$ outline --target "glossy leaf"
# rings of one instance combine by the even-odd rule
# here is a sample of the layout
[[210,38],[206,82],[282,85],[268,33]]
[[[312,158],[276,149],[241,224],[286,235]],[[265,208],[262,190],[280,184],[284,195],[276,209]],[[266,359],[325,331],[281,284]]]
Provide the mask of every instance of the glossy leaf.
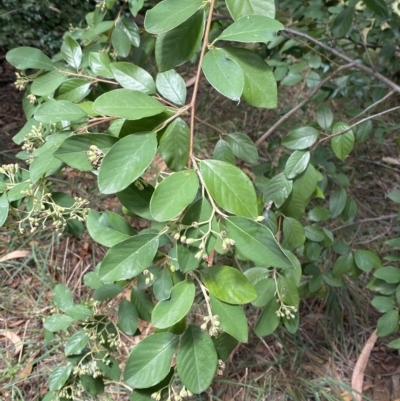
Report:
[[317,140],[319,136],[319,132],[315,129],[311,127],[302,127],[291,131],[287,136],[282,139],[282,145],[289,149],[294,150],[301,150],[306,149],[314,145]]
[[219,360],[220,358],[222,361],[226,361],[229,357],[238,344],[238,341],[230,335],[225,332],[221,333],[219,333],[219,335],[215,338],[214,336],[213,341]]
[[350,253],[343,255],[340,256],[335,262],[332,268],[332,272],[334,277],[339,277],[343,275],[351,272],[354,266],[354,260],[353,255],[350,251]]
[[265,278],[254,284],[254,288],[256,289],[257,293],[257,299],[252,302],[252,305],[259,307],[263,307],[267,305],[275,296],[276,288],[276,284],[274,279],[270,278]]
[[130,18],[124,17],[118,19],[116,26],[120,28],[126,35],[133,46],[138,47],[140,46],[140,34],[139,29],[135,22]]
[[229,238],[232,238],[235,242],[235,248],[244,256],[259,266],[271,266],[283,268],[293,268],[292,263],[280,247],[271,231],[266,226],[249,219],[241,217],[228,217],[225,222]]
[[77,354],[80,354],[83,349],[89,341],[89,337],[87,335],[84,331],[81,331],[74,333],[68,340],[65,347],[65,351],[64,351],[66,356]]
[[85,134],[73,135],[65,139],[53,154],[58,159],[72,167],[82,171],[92,171],[93,167],[88,158],[87,152],[91,145],[97,146],[102,152],[107,153],[110,148],[118,141],[118,138],[109,135],[89,133]]
[[82,386],[85,391],[91,395],[96,396],[94,395],[102,394],[104,391],[104,382],[102,378],[98,377],[94,378],[93,376],[89,375],[81,375],[80,377],[80,381]]
[[155,93],[156,88],[155,83],[151,75],[145,70],[139,67],[132,63],[124,62],[119,62],[115,63],[111,63],[110,66],[112,72],[115,79],[123,88],[135,90],[139,91],[146,94],[151,94]]
[[364,0],[364,2],[367,6],[369,8],[379,16],[384,18],[388,18],[388,7],[385,1],[383,0]]
[[329,106],[325,105],[326,104],[322,104],[318,107],[317,112],[317,121],[319,125],[322,129],[328,130],[332,124],[333,120],[333,114]]
[[112,44],[115,50],[120,57],[126,57],[129,55],[130,51],[130,40],[128,36],[125,32],[124,30],[117,26],[113,29],[111,37]]
[[148,294],[142,290],[134,287],[131,291],[131,301],[135,307],[138,313],[139,318],[146,321],[151,322],[151,315],[154,308],[154,304]]
[[[85,97],[89,95],[91,87],[91,82],[86,79],[82,79],[78,78],[77,79],[73,78],[67,80],[60,86],[56,92],[55,96],[56,100],[66,100],[75,103],[81,102]],[[90,112],[93,114],[93,111]]]
[[235,157],[232,150],[231,146],[225,140],[221,139],[216,143],[213,154],[213,159],[218,160],[235,165],[236,165]]
[[177,371],[180,379],[187,389],[193,393],[198,394],[204,391],[210,386],[215,374],[217,366],[217,354],[213,343],[210,337],[196,325],[190,325],[182,337],[177,355]]
[[238,270],[229,266],[213,266],[202,270],[200,272],[203,281],[210,293],[220,300],[232,304],[244,304],[250,302],[257,298],[257,293],[246,277]]
[[195,291],[195,286],[192,280],[186,280],[177,284],[171,289],[171,293],[169,298],[158,303],[155,307],[152,314],[152,322],[155,327],[161,329],[171,327],[185,317],[190,310],[194,301]]
[[388,266],[386,267],[382,267],[375,271],[374,273],[374,277],[383,280],[388,283],[393,284],[395,284],[400,283],[400,269],[395,267]]
[[273,333],[279,325],[280,319],[277,315],[277,312],[279,308],[279,304],[274,297],[265,307],[262,312],[255,326],[254,331],[258,337],[262,337],[267,336]]
[[[157,147],[157,141],[156,134],[152,132],[131,135],[123,138],[113,145],[102,161],[99,171],[98,180],[99,188],[102,193],[109,194],[119,192],[123,190],[141,176],[151,163],[156,153]],[[118,180],[114,179],[118,176]]]
[[72,372],[73,368],[73,365],[69,364],[68,365],[60,366],[55,368],[50,375],[48,383],[49,383],[49,390],[52,391],[60,390],[64,386]]
[[99,213],[92,210],[88,213],[87,222],[87,228],[91,237],[98,243],[107,247],[111,247],[127,239],[136,234],[136,232],[124,218],[117,214],[107,211],[104,213]]
[[377,336],[380,337],[384,337],[394,333],[398,331],[399,325],[399,315],[398,311],[395,309],[386,313],[382,316],[379,319],[377,323]]
[[207,52],[204,58],[203,57],[202,68],[203,72],[208,81],[218,92],[232,100],[239,101],[244,89],[244,75],[242,70],[237,62],[227,57],[224,51],[217,48],[213,48]]
[[246,343],[248,340],[248,330],[247,319],[245,314],[241,306],[237,305],[233,305],[220,301],[212,295],[210,295],[211,305],[211,309],[214,315],[217,315],[222,329],[240,342]]
[[258,210],[255,190],[250,180],[241,169],[228,163],[216,160],[203,160],[200,165],[200,170],[206,185],[208,191],[215,201],[224,209],[232,214],[244,216],[252,218],[256,218],[258,214]]
[[285,170],[285,174],[288,179],[292,179],[303,172],[304,172],[308,165],[310,160],[310,152],[306,151],[295,151],[289,158],[286,163]]
[[85,111],[77,105],[69,101],[63,100],[55,101],[57,100],[52,100],[42,104],[36,109],[34,117],[37,121],[42,122],[47,124],[51,124],[56,123],[62,121],[69,121],[73,122],[79,120],[83,118],[87,115]]
[[134,184],[132,184],[122,191],[117,193],[118,200],[122,203],[123,206],[127,208],[130,212],[135,214],[141,217],[150,220],[154,220],[150,212],[150,201],[152,196],[154,192],[154,188],[150,185],[139,187]]
[[157,276],[154,282],[153,287],[154,295],[158,301],[162,301],[168,299],[170,296],[173,285],[171,275],[168,268],[163,268]]
[[304,243],[306,239],[303,225],[297,220],[290,217],[285,217],[283,224],[283,230],[284,238],[288,246],[292,248],[297,248],[301,247]]
[[372,306],[377,309],[380,313],[385,313],[394,309],[395,309],[395,303],[393,298],[390,298],[386,296],[375,296],[371,302]]
[[75,39],[70,36],[66,36],[62,44],[61,49],[61,53],[65,61],[71,66],[78,70],[80,66],[82,58],[82,50],[80,46]]
[[123,299],[120,303],[118,310],[118,326],[125,334],[130,336],[135,335],[138,327],[138,314],[134,305],[130,302],[125,299]]
[[130,238],[114,246],[108,251],[103,260],[99,272],[100,278],[104,281],[118,281],[135,277],[148,267],[152,261],[156,253],[158,246],[159,237],[152,234],[142,234]]
[[30,89],[32,93],[38,96],[42,96],[53,93],[67,78],[65,75],[55,70],[48,72],[41,75],[34,80],[32,84]]
[[334,218],[340,215],[343,211],[345,207],[347,198],[347,194],[345,190],[343,188],[339,188],[332,194],[329,200],[329,207],[332,217],[333,218]]
[[334,21],[334,24],[332,28],[332,33],[336,38],[340,38],[346,35],[350,29],[351,27],[355,12],[355,7],[348,6],[350,7],[345,7],[336,17]]
[[183,106],[186,101],[186,87],[185,82],[181,76],[174,70],[172,69],[167,71],[158,73],[156,79],[156,86],[159,93],[166,99],[178,105]]
[[109,355],[106,355],[106,352],[103,351],[98,354],[98,359],[97,364],[100,370],[105,377],[110,379],[114,381],[118,381],[120,380],[120,376],[121,374],[118,362],[115,358]]
[[110,67],[111,62],[110,58],[107,53],[105,53],[91,52],[89,56],[89,63],[90,67],[94,74],[105,77],[106,78],[113,78],[113,74]]
[[116,284],[105,284],[100,287],[94,291],[93,296],[94,299],[101,302],[105,300],[112,299],[116,297],[118,295],[123,291],[123,289],[120,285]]
[[256,163],[258,160],[258,153],[257,148],[251,139],[247,135],[240,133],[231,133],[226,135],[226,139],[236,157],[246,162],[251,163]]
[[[156,63],[160,72],[166,71],[176,67],[191,59],[191,58],[198,50],[203,36],[205,19],[203,10],[200,10],[183,23],[171,30],[158,36],[156,41],[155,50]],[[179,46],[175,45],[179,42]]]
[[267,42],[276,38],[278,31],[284,29],[284,26],[278,21],[272,18],[260,15],[247,15],[237,20],[222,32],[222,34],[216,39],[218,40],[233,41],[249,43],[254,42]]
[[[331,143],[332,149],[335,154],[340,160],[344,161],[353,149],[355,140],[354,135],[352,129],[340,135],[332,136]],[[338,122],[333,127],[332,133],[333,135],[346,129],[349,127],[346,123]]]
[[31,47],[18,47],[11,50],[6,54],[6,59],[11,65],[20,70],[33,69],[41,69],[47,71],[53,69],[53,64],[48,56],[45,55],[41,50]]
[[161,154],[165,162],[170,169],[176,171],[182,170],[187,166],[189,158],[190,140],[190,130],[185,121],[178,117],[170,123],[161,138],[159,144],[158,150]]
[[155,34],[160,34],[171,30],[189,19],[203,4],[203,0],[192,0],[183,3],[181,0],[164,0],[148,11],[145,18],[144,25],[147,32]]
[[157,186],[152,197],[150,204],[150,210],[153,217],[156,221],[166,221],[171,220],[180,215],[182,212],[194,199],[198,190],[199,184],[196,172],[193,170],[184,170],[170,175]]
[[53,332],[61,331],[62,330],[66,330],[75,320],[75,319],[69,316],[61,314],[53,314],[44,321],[43,326],[46,330]]
[[53,301],[55,306],[62,311],[65,312],[69,309],[74,305],[73,295],[70,289],[63,284],[57,284],[53,291]]
[[0,196],[0,226],[1,228],[7,219],[9,210],[9,204],[8,199],[6,193],[5,193]]
[[125,118],[128,120],[137,120],[162,113],[166,109],[163,105],[155,99],[147,95],[135,90],[126,89],[115,89],[100,96],[93,102],[93,110],[103,115],[113,116]]
[[357,267],[363,271],[368,272],[372,271],[374,269],[379,269],[381,266],[381,262],[379,258],[376,254],[371,251],[367,250],[357,250],[354,255],[354,259],[357,266]]
[[259,55],[248,49],[241,48],[225,47],[224,50],[229,58],[237,62],[242,70],[244,75],[244,87],[242,96],[246,102],[255,107],[268,108],[268,109],[277,107],[277,84],[273,73],[267,63]]
[[179,337],[171,333],[165,332],[160,332],[147,337],[134,346],[128,358],[124,372],[124,382],[131,387],[139,388],[146,388],[155,385],[165,378],[169,372],[172,359],[179,341]]
[[275,4],[274,0],[226,0],[226,4],[228,8],[229,12],[234,20],[241,18],[248,15],[262,15],[267,17],[274,18],[275,16]]
[[292,190],[293,186],[293,182],[287,179],[284,173],[280,173],[272,178],[268,183],[263,193],[263,200],[267,205],[270,201],[274,202],[277,208],[281,207],[289,196]]

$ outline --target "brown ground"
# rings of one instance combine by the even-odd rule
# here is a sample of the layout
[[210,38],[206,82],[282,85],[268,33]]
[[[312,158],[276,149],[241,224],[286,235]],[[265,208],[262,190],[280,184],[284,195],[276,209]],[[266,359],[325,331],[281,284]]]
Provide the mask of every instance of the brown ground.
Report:
[[[352,397],[332,382],[350,383],[355,363],[364,344],[373,330],[378,315],[369,307],[370,316],[354,316],[351,321],[346,306],[342,312],[344,332],[336,332],[341,339],[336,339],[331,330],[333,326],[327,313],[325,301],[307,300],[303,303],[301,326],[297,336],[290,336],[280,330],[279,337],[271,336],[261,341],[253,336],[250,343],[241,345],[235,352],[228,364],[224,377],[215,384],[213,393],[225,401],[234,400],[298,400],[295,395],[299,388],[299,377],[324,388],[334,399],[350,401]],[[41,283],[37,276],[38,261],[28,263],[29,269],[19,268],[16,274],[7,272],[7,267],[15,269],[16,260],[0,263],[0,286],[3,300],[0,304],[8,306],[0,314],[0,330],[5,330],[8,334],[0,331],[0,352],[9,359],[10,365],[6,366],[0,361],[0,382],[6,384],[16,379],[26,401],[37,400],[38,393],[46,389],[46,382],[40,373],[52,367],[55,361],[51,356],[36,360],[44,351],[40,344],[43,339],[41,332],[41,318],[47,313],[51,299],[51,290],[39,290]],[[398,231],[391,218],[372,221],[364,220],[396,213],[396,207],[385,199],[385,194],[395,188],[396,183],[400,181],[400,166],[384,162],[385,158],[399,159],[399,149],[393,139],[376,150],[366,143],[351,156],[349,166],[357,177],[358,186],[352,194],[359,206],[358,221],[362,219],[362,224],[354,224],[341,228],[340,233],[347,242],[352,238],[354,247],[369,246],[376,251],[385,251],[375,246]],[[70,288],[75,287],[79,297],[86,297],[82,293],[81,278],[103,255],[105,250],[91,243],[88,238],[80,240],[68,238],[49,246],[38,239],[24,244],[20,250],[29,252],[32,246],[49,248],[49,257],[43,263],[52,280],[70,284]],[[375,401],[400,401],[400,359],[397,353],[383,346],[386,341],[377,340],[365,370],[364,393]],[[24,125],[24,116],[21,107],[22,94],[14,88],[14,71],[5,61],[4,56],[0,56],[0,153],[0,163],[9,163],[19,148],[10,139]],[[227,130],[231,127],[250,133],[254,127],[266,127],[267,114],[256,111],[246,115],[240,128],[226,116],[221,125]],[[13,238],[0,232],[0,259],[7,252],[8,244]],[[20,399],[16,393],[12,396],[9,391],[0,392],[0,400],[15,401]],[[218,111],[225,103],[209,102],[207,108],[216,107],[215,120],[221,122],[221,115]],[[253,388],[262,386],[267,391],[270,384],[270,394],[258,394]],[[18,348],[18,338],[26,343],[24,348]],[[71,180],[77,180],[83,185],[82,177],[70,176]],[[127,341],[121,354],[126,354],[130,345]],[[362,302],[367,302],[368,295],[363,294]],[[10,366],[16,366],[16,371],[10,373]],[[33,315],[27,314],[29,310],[36,311]],[[333,380],[324,382],[323,377]],[[273,391],[274,385],[280,391]]]

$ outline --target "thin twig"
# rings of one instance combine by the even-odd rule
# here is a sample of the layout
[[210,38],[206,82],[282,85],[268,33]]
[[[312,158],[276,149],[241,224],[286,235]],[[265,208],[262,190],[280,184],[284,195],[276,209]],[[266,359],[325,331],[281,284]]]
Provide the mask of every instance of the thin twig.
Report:
[[191,168],[193,152],[194,140],[195,114],[197,95],[201,73],[202,66],[202,62],[208,45],[208,41],[212,20],[215,0],[210,0],[209,11],[205,31],[203,44],[201,49],[194,87],[193,92],[192,99],[190,103],[191,110],[190,127],[190,142],[189,155],[188,168]]
[[349,120],[350,121],[356,120],[358,118],[362,115],[364,114],[371,109],[375,107],[386,100],[395,93],[393,90],[390,90],[385,96],[379,100],[375,102],[369,106],[361,112]]
[[256,146],[258,146],[275,131],[276,128],[278,127],[301,108],[309,101],[310,101],[315,94],[319,91],[321,87],[331,80],[339,73],[344,70],[353,67],[355,64],[355,60],[350,63],[345,65],[340,66],[327,77],[323,80],[312,90],[308,96],[304,98],[301,102],[284,115],[258,139],[255,143]]
[[386,215],[372,218],[368,218],[352,222],[346,224],[335,228],[330,231],[332,232],[337,231],[354,225],[384,220],[391,220],[397,217],[399,215],[397,214],[389,214],[391,215]]
[[222,135],[226,135],[226,132],[223,130],[203,120],[196,116],[195,115],[195,120],[202,124],[207,126],[217,132],[221,134]]
[[[349,63],[354,63],[355,61],[348,56],[305,33],[295,30],[289,28],[285,28],[284,32],[288,34],[292,37],[294,36],[301,37],[309,41],[314,43],[320,47],[328,51],[332,54],[345,61]],[[368,74],[373,76],[377,79],[384,83],[389,87],[396,92],[400,93],[400,86],[388,78],[376,71],[364,65],[359,63],[355,63],[354,67]]]
[[117,82],[104,79],[102,79],[78,73],[73,73],[68,71],[64,71],[59,69],[56,69],[57,71],[66,75],[75,76],[77,77],[89,79],[96,82],[101,82],[110,84],[115,85],[119,85],[119,83]]

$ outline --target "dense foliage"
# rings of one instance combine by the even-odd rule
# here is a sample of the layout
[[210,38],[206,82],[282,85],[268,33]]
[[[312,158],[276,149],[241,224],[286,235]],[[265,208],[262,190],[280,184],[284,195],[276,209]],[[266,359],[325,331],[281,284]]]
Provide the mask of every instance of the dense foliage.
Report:
[[[396,333],[399,325],[400,271],[397,265],[385,266],[375,253],[338,241],[326,222],[351,222],[357,217],[357,204],[349,194],[354,183],[345,171],[346,159],[357,142],[367,141],[372,133],[384,140],[385,130],[372,124],[371,110],[400,90],[393,77],[398,70],[399,19],[396,2],[377,0],[328,5],[319,0],[280,2],[277,11],[272,0],[227,0],[223,2],[196,0],[164,0],[153,7],[140,0],[131,0],[117,9],[114,20],[108,18],[116,0],[104,0],[86,18],[87,28],[76,27],[65,34],[60,52],[51,59],[40,50],[29,47],[12,49],[6,59],[21,72],[15,85],[26,91],[23,104],[28,123],[13,139],[24,148],[19,156],[27,162],[29,170],[13,164],[0,169],[0,223],[16,227],[21,233],[51,226],[58,231],[81,235],[85,226],[93,240],[109,249],[101,263],[84,276],[84,283],[93,290],[93,301],[74,303],[74,294],[63,284],[56,285],[52,294],[57,311],[43,322],[47,333],[68,332],[65,348],[66,363],[52,371],[46,400],[78,398],[83,390],[92,395],[103,393],[105,384],[120,381],[120,368],[113,354],[121,344],[120,333],[130,336],[139,335],[139,319],[153,323],[154,332],[132,348],[123,373],[123,381],[132,391],[132,400],[176,399],[205,391],[224,368],[224,363],[238,342],[248,342],[248,323],[244,306],[249,304],[261,310],[253,331],[262,338],[274,332],[280,324],[293,334],[299,326],[299,298],[306,296],[325,296],[333,288],[342,286],[345,275],[355,279],[365,272],[373,277],[368,287],[378,293],[372,303],[383,315],[378,322],[378,336]],[[279,86],[294,86],[302,81],[305,89],[295,108],[281,111],[281,118],[254,142],[242,132],[226,132],[210,125],[220,136],[209,158],[202,158],[195,152],[198,90],[201,75],[220,93],[235,102],[244,101],[255,108],[277,108]],[[120,213],[88,210],[88,199],[75,198],[52,189],[52,176],[66,166],[96,175],[100,194],[117,195],[123,214],[146,220],[149,226],[138,233]],[[315,121],[284,129],[284,138],[269,140],[268,151],[277,155],[275,165],[260,162],[258,148],[292,115],[308,106],[315,109]],[[194,61],[197,69],[191,100],[187,100],[187,87],[176,67]],[[337,119],[328,103],[333,99],[346,99],[346,115]],[[152,161],[159,153],[169,169],[150,175]],[[400,190],[393,190],[387,200],[400,203]],[[144,29],[138,27],[134,17],[145,12]],[[396,249],[400,248],[398,237],[388,243]],[[389,262],[398,265],[399,255],[392,255]],[[388,345],[400,349],[399,339]],[[117,311],[117,318],[106,307],[110,305]],[[382,111],[379,116],[399,108]]]

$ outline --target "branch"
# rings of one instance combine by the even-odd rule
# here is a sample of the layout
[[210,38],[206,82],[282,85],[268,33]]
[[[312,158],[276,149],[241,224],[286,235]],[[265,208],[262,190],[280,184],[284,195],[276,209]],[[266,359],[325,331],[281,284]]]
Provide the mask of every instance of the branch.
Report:
[[208,6],[210,7],[207,19],[207,24],[205,30],[204,39],[200,54],[198,67],[195,80],[193,92],[192,99],[190,103],[191,110],[190,123],[190,142],[189,155],[188,168],[191,168],[192,159],[193,153],[194,137],[195,115],[195,111],[197,96],[198,88],[200,79],[202,63],[208,43],[209,34],[212,22],[213,12],[214,8],[215,0],[209,0],[210,5]]
[[337,231],[354,225],[384,220],[391,220],[397,217],[399,215],[397,214],[389,214],[391,215],[379,216],[381,217],[368,218],[361,220],[360,220],[343,225],[332,229],[331,232]]
[[354,63],[354,67],[368,74],[373,76],[385,84],[395,92],[400,93],[400,86],[395,83],[391,80],[378,72],[362,64],[356,63],[353,59],[316,39],[311,36],[299,31],[287,28],[282,32],[286,32],[290,36],[296,36],[301,37],[311,42],[328,51],[332,54],[345,61],[349,63]]
[[340,66],[327,77],[323,80],[311,91],[309,95],[304,98],[301,102],[284,115],[258,139],[255,143],[256,146],[260,145],[263,141],[271,135],[275,130],[278,127],[292,115],[305,105],[320,89],[323,86],[332,79],[339,73],[344,70],[355,66],[355,60],[350,63],[345,65]]
[[367,112],[369,110],[372,108],[376,107],[379,104],[385,101],[386,100],[395,93],[393,90],[390,90],[385,96],[379,100],[375,102],[369,106],[361,112],[349,120],[350,121],[352,121],[356,119]]

